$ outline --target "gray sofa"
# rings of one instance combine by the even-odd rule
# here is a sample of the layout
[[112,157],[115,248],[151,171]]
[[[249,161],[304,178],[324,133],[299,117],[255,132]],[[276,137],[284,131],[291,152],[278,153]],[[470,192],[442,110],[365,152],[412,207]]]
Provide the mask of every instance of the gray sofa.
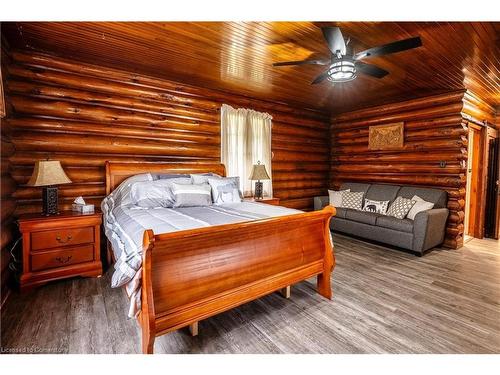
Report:
[[[447,201],[447,194],[445,190],[394,185],[351,183],[343,183],[339,190],[349,189],[354,192],[365,192],[364,198],[382,201],[389,200],[391,204],[397,196],[411,198],[416,195],[428,202],[434,202],[434,208],[420,212],[415,216],[415,220],[406,219],[398,219],[394,217],[369,212],[343,208],[337,208],[336,216],[331,219],[331,230],[337,231],[388,244],[413,251],[418,255],[422,255],[427,250],[439,245],[444,241],[446,221],[449,213],[446,207]],[[328,196],[314,197],[314,210],[319,210],[329,203]]]

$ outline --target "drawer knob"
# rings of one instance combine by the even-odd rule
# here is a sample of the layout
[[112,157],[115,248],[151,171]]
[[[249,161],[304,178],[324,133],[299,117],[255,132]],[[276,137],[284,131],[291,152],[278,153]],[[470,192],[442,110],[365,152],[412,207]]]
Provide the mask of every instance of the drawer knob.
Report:
[[56,257],[55,260],[58,261],[58,262],[63,264],[69,262],[71,260],[72,256],[70,255],[71,256],[63,257]]
[[65,243],[69,242],[72,238],[72,235],[67,235],[66,240],[62,240],[61,236],[59,235],[57,235],[56,240],[60,243]]

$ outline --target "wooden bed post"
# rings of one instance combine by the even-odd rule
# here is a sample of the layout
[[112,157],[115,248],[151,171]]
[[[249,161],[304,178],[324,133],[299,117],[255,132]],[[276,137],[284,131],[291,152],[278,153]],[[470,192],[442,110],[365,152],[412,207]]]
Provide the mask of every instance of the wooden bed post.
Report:
[[317,289],[319,294],[326,298],[331,300],[332,298],[331,277],[331,273],[335,265],[334,250],[333,244],[331,240],[330,223],[331,217],[336,215],[336,211],[335,207],[331,206],[327,206],[325,209],[332,212],[331,216],[326,219],[325,228],[325,248],[324,265],[323,272],[317,276]]
[[143,243],[143,253],[142,276],[141,309],[142,346],[143,354],[153,354],[154,344],[156,334],[155,329],[156,327],[153,294],[152,289],[151,268],[152,252],[154,245],[155,238],[152,230],[147,230],[144,232]]

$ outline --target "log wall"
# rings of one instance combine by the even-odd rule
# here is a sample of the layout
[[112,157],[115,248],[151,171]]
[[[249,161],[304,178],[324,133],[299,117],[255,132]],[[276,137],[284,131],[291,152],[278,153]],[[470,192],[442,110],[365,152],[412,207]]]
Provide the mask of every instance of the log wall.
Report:
[[[466,123],[461,114],[464,91],[450,93],[380,106],[342,114],[332,117],[331,122],[331,186],[337,188],[343,181],[413,185],[442,188],[448,192],[449,200],[447,204],[450,212],[446,230],[445,247],[456,248],[463,246],[463,228],[465,197],[467,146],[467,132]],[[368,149],[368,138],[369,126],[398,122],[404,122],[404,145],[402,149],[390,151],[374,151]],[[444,167],[439,164],[445,162]]]
[[329,116],[325,113],[292,107],[282,104],[267,102],[122,71],[91,65],[47,55],[23,52],[12,52],[13,62],[7,66],[9,76],[5,89],[8,100],[13,110],[5,125],[10,133],[15,152],[10,158],[12,179],[19,185],[13,194],[19,204],[15,213],[32,212],[41,209],[41,190],[25,186],[36,160],[49,157],[60,161],[73,183],[59,187],[63,208],[69,208],[74,197],[81,195],[89,202],[99,205],[105,193],[104,161],[136,160],[155,161],[220,160],[220,108],[223,103],[270,113],[273,117],[272,143],[273,159],[272,164],[274,195],[280,198],[283,205],[300,209],[311,209],[313,196],[325,194],[328,184]]
[[[14,154],[14,147],[9,135],[6,131],[4,116],[7,111],[8,114],[8,106],[0,105],[0,126],[1,136],[0,155],[1,179],[0,196],[1,216],[0,220],[1,226],[0,255],[0,303],[2,306],[8,295],[8,284],[11,273],[9,270],[10,255],[9,250],[14,238],[14,219],[13,214],[16,208],[16,201],[12,196],[16,189],[16,184],[10,175],[10,163],[9,158]],[[1,54],[1,61],[8,61],[9,57],[6,50],[4,50],[5,44],[3,44]],[[0,71],[0,86],[4,87],[2,78],[6,78],[6,72]],[[0,102],[4,100],[2,91],[0,88]]]

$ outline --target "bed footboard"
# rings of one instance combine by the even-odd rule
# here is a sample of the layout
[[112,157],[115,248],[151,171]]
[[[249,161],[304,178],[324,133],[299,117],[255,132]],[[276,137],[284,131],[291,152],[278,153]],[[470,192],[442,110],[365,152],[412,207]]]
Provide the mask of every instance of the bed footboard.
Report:
[[335,263],[330,236],[329,223],[336,210],[328,205],[323,210],[260,220],[156,235],[151,230],[145,231],[144,238],[141,321],[142,335],[142,348],[144,353],[152,353],[155,337],[186,326],[193,325],[199,321],[316,275],[318,292],[326,298],[331,299],[330,275]]

